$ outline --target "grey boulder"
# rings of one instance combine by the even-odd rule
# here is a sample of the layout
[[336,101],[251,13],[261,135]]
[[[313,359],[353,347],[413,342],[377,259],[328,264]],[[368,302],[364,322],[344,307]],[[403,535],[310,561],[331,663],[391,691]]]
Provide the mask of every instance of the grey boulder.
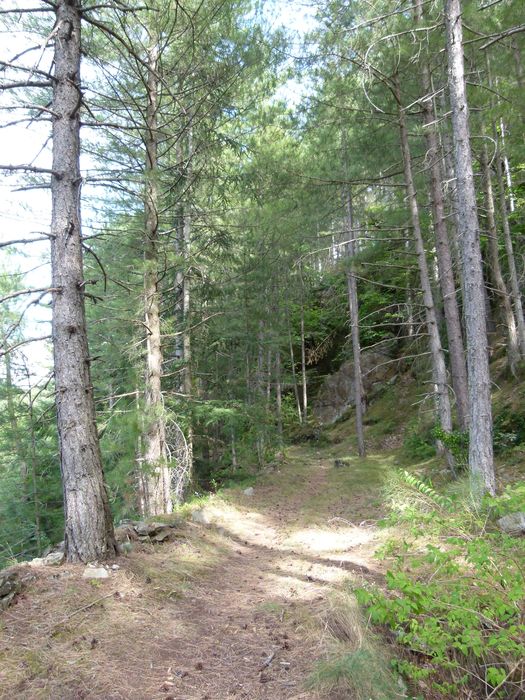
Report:
[[509,514],[502,517],[497,521],[498,525],[503,532],[512,535],[525,535],[525,512],[517,512],[515,513]]

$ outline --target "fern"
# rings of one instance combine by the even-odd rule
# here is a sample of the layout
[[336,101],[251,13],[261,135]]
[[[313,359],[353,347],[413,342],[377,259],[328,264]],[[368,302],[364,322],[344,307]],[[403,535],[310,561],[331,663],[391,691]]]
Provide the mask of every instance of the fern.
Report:
[[450,510],[453,504],[451,499],[439,493],[428,483],[405,470],[402,470],[401,475],[406,484],[418,491],[440,507],[446,510]]

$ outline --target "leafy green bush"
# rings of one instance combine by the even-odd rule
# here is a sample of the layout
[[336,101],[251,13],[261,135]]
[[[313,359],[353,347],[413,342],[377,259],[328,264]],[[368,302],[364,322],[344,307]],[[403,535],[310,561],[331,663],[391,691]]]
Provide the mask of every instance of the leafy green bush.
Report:
[[446,449],[451,453],[454,458],[457,471],[465,471],[468,466],[468,459],[469,437],[468,432],[458,431],[445,432],[440,426],[436,426],[432,432],[435,439],[440,440]]
[[422,430],[419,424],[412,423],[408,428],[403,441],[403,451],[411,460],[423,460],[428,459],[434,456],[436,452],[435,447],[435,441],[431,427]]
[[[358,601],[367,608],[372,622],[390,627],[399,643],[411,650],[396,662],[399,672],[446,697],[524,698],[525,646],[525,541],[497,532],[487,532],[487,523],[493,513],[507,512],[523,505],[525,498],[525,483],[507,489],[503,496],[487,500],[477,514],[435,491],[432,486],[406,473],[404,479],[413,492],[421,495],[422,508],[413,507],[410,514],[414,539],[410,542],[392,542],[382,553],[395,556],[394,563],[386,575],[387,592],[372,587],[358,589]],[[435,510],[428,510],[433,501]]]
[[291,430],[289,432],[289,439],[292,444],[315,443],[320,446],[330,444],[327,437],[319,426],[312,424],[301,424],[296,426]]
[[386,519],[386,523],[408,522],[414,525],[430,519],[435,521],[437,509],[446,513],[450,512],[453,507],[453,499],[438,492],[429,479],[425,480],[406,470],[397,470],[389,474],[384,486],[385,499],[390,511],[389,515]]
[[493,434],[495,453],[501,453],[525,442],[525,413],[514,410],[512,406],[507,406],[497,414],[494,420],[494,429]]
[[521,481],[506,486],[502,494],[495,498],[487,496],[485,500],[488,507],[490,507],[494,515],[498,517],[515,512],[525,512],[525,481]]

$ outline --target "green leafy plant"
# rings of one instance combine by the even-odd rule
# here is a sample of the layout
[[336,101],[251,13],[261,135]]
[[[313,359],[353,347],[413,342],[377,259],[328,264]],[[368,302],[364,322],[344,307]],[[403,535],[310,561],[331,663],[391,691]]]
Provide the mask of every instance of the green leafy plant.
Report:
[[454,457],[456,469],[459,471],[465,471],[468,466],[468,455],[469,437],[467,432],[457,430],[449,432],[443,430],[439,425],[433,429],[432,433],[436,440],[439,440],[444,446]]
[[494,418],[494,428],[493,435],[495,453],[501,453],[525,442],[525,414],[520,410],[515,410],[512,406],[507,406]]
[[449,509],[452,507],[452,502],[450,498],[441,494],[434,489],[431,482],[419,478],[405,470],[401,470],[402,477],[407,485],[418,491],[426,497],[432,502],[438,505],[442,508]]
[[514,512],[525,511],[525,481],[520,481],[506,486],[501,495],[495,498],[486,495],[485,501],[486,505],[491,509],[494,515],[499,517]]
[[422,460],[430,458],[434,456],[436,452],[435,447],[435,442],[431,429],[422,430],[418,424],[411,423],[408,427],[403,440],[403,450],[407,457],[413,460]]
[[[507,698],[524,697],[523,675],[525,668],[525,571],[522,565],[525,555],[525,545],[522,540],[497,532],[487,532],[487,523],[492,513],[508,512],[525,501],[525,484],[507,488],[503,496],[486,500],[476,519],[467,508],[436,491],[430,484],[406,472],[401,475],[402,480],[423,496],[424,508],[410,510],[413,540],[393,543],[383,549],[382,556],[393,557],[393,563],[386,576],[387,592],[371,587],[358,589],[356,594],[360,603],[366,607],[372,621],[393,631],[398,643],[409,650],[398,659],[396,668],[410,679],[424,684],[443,696]],[[428,505],[433,502],[437,505],[429,518]]]

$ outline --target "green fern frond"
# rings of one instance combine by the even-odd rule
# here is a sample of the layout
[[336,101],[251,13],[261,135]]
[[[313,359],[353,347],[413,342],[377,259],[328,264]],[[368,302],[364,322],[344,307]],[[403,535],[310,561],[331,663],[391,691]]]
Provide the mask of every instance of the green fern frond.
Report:
[[439,493],[428,483],[405,470],[402,470],[401,474],[406,484],[418,491],[440,507],[446,510],[450,510],[452,506],[452,500],[449,498]]

